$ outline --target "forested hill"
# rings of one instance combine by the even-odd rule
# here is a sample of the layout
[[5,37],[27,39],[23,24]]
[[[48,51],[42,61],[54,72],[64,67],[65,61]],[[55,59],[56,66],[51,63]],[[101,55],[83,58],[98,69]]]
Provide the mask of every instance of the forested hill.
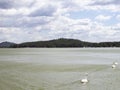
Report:
[[62,38],[58,39],[46,41],[43,41],[29,42],[19,44],[15,44],[10,47],[15,48],[30,47],[120,47],[120,42],[106,42],[94,43],[82,41],[74,39],[69,39]]
[[9,42],[5,41],[7,42],[4,42],[0,43],[0,48],[8,48],[14,45],[17,45],[15,43]]

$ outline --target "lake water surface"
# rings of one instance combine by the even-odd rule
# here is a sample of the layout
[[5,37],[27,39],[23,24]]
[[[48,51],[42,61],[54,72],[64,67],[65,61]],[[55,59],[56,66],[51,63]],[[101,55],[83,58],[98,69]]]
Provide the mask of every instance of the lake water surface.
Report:
[[[7,49],[0,49],[0,90],[119,90],[120,86],[120,65],[118,64],[116,68],[114,70],[111,66],[114,61],[116,61],[120,63],[120,48],[27,48],[9,49],[5,48]],[[83,75],[87,72],[88,74],[88,78],[89,82],[85,85],[84,85],[79,81],[85,76]]]

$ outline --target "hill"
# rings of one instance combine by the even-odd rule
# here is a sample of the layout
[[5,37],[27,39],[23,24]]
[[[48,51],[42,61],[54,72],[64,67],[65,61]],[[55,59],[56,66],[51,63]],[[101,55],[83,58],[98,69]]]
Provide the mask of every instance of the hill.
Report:
[[14,44],[15,46],[15,43],[9,42],[3,42],[1,43],[0,44],[0,48],[8,48],[13,46]]
[[70,39],[61,38],[59,39],[51,40],[47,41],[43,41],[29,42],[19,44],[15,44],[10,47],[15,48],[30,47],[120,47],[120,42],[104,42],[96,43],[81,41],[82,40]]

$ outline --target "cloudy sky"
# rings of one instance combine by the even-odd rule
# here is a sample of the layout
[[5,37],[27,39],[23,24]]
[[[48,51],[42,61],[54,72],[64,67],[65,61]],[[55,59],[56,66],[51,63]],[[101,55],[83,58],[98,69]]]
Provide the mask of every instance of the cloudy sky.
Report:
[[0,0],[0,42],[7,41],[9,41],[19,43],[28,41],[32,41],[47,40],[59,38],[70,38],[79,39],[85,41],[97,42],[108,41],[120,41],[120,0]]

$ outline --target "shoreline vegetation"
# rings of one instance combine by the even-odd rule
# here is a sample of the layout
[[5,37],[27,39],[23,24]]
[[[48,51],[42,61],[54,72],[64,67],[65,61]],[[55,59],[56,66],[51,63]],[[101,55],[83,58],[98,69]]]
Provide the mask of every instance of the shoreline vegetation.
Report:
[[95,43],[91,42],[88,42],[75,39],[68,39],[64,38],[60,38],[58,39],[51,40],[45,41],[40,41],[26,42],[18,44],[9,42],[4,42],[0,43],[0,48],[38,48],[42,47],[47,48],[68,48],[66,47],[70,48],[68,47],[72,48],[77,47],[83,48],[88,47],[120,47],[120,41],[110,42],[98,42],[100,43],[94,42]]

